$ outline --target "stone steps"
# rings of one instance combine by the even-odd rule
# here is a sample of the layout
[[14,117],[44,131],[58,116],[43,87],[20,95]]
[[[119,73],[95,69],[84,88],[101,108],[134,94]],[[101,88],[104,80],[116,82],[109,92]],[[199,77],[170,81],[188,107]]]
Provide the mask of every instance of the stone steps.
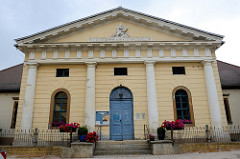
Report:
[[151,149],[149,143],[145,140],[128,140],[124,141],[101,141],[97,142],[95,152],[94,150],[94,155],[106,155],[123,154],[151,154]]
[[94,155],[113,155],[128,154],[133,154],[131,155],[138,154],[151,154],[151,150],[128,150],[120,151],[116,150],[112,151],[114,150],[104,151],[96,150],[95,152],[94,150]]

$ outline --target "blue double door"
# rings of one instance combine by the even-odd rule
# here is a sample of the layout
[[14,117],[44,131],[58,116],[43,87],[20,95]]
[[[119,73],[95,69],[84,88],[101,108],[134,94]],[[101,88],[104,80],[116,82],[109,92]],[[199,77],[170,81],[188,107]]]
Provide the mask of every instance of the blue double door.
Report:
[[[130,140],[134,139],[133,119],[133,104],[132,95],[130,91],[126,88],[124,87],[118,87],[111,93],[110,102],[110,139],[113,140]],[[115,94],[114,92],[115,90]]]

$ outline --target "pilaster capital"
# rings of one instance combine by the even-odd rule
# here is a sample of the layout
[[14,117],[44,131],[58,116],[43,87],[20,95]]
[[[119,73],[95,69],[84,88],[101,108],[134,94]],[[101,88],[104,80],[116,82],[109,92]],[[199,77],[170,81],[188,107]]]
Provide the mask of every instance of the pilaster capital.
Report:
[[143,62],[145,63],[143,64],[148,65],[153,65],[157,62],[153,60],[147,60]]
[[201,62],[204,66],[211,66],[213,61],[214,60],[205,60]]
[[27,62],[24,64],[29,66],[29,68],[34,69],[38,69],[36,68],[40,65],[38,63],[28,62]]
[[98,62],[86,62],[84,63],[88,66],[86,67],[96,67],[97,63]]

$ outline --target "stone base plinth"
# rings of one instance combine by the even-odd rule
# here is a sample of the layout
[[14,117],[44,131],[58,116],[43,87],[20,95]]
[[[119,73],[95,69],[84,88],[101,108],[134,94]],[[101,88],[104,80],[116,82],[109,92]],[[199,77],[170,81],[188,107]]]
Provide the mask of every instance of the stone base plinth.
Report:
[[71,144],[71,148],[64,148],[62,152],[62,158],[91,158],[93,157],[94,145],[93,143],[84,142],[80,142],[78,141],[76,142],[75,142]]
[[173,142],[170,140],[159,140],[155,141],[151,141],[150,143],[151,145],[152,154],[155,155],[166,155],[180,153],[180,148],[179,150],[178,146],[174,145],[176,146],[173,146]]

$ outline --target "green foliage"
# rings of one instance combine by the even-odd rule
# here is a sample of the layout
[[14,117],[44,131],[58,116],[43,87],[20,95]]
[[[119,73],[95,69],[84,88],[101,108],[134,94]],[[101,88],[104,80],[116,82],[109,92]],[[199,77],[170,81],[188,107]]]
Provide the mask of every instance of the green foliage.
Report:
[[157,129],[157,133],[160,134],[165,134],[165,129],[162,127],[158,127]]
[[78,135],[87,135],[88,134],[88,130],[87,127],[80,127],[78,130]]

